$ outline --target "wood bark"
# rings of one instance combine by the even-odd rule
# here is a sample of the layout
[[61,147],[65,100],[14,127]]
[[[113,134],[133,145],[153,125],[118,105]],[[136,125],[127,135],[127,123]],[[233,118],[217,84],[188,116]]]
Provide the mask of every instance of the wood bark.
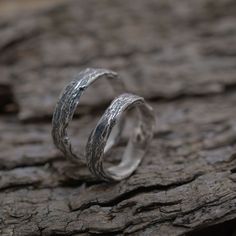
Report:
[[[190,0],[176,1],[157,0],[118,1],[72,0],[48,3],[22,10],[0,15],[0,185],[0,234],[4,236],[101,235],[189,235],[236,235],[236,230],[236,76],[236,2],[232,0],[202,0],[198,1]],[[53,108],[61,90],[77,72],[86,67],[103,67],[117,71],[129,91],[145,97],[154,108],[157,120],[155,136],[150,149],[136,172],[129,178],[118,183],[112,184],[97,181],[89,172],[85,165],[77,166],[67,161],[53,145],[50,133]],[[84,149],[89,133],[114,95],[108,83],[104,81],[91,87],[83,98],[79,111],[72,123],[70,129],[78,149]],[[128,124],[121,143],[108,153],[107,160],[112,163],[119,160],[131,128]]]

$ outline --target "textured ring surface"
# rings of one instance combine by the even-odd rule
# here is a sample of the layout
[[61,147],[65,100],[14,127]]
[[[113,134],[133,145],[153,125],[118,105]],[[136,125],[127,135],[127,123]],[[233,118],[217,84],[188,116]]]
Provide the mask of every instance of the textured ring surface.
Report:
[[[104,69],[96,69],[88,68],[78,74],[76,78],[69,83],[65,88],[61,94],[55,108],[52,121],[52,135],[54,143],[58,149],[62,151],[66,157],[73,161],[80,162],[85,162],[84,153],[75,153],[72,147],[71,142],[68,136],[67,132],[68,124],[72,119],[75,111],[79,102],[81,96],[86,89],[94,82],[99,79],[103,77],[110,79],[114,79],[112,84],[116,83],[114,87],[117,90],[123,90],[124,88],[123,84],[117,78],[117,74],[112,71]],[[119,132],[115,132],[113,139],[109,144],[109,148],[112,147],[120,133]],[[122,126],[122,124],[119,125]]]
[[[142,97],[130,94],[122,94],[114,100],[105,112],[95,128],[91,133],[86,148],[86,154],[87,164],[91,172],[100,179],[107,181],[119,181],[131,175],[137,167],[145,154],[153,136],[155,125],[155,119],[153,110],[145,101]],[[106,144],[112,130],[123,116],[124,112],[132,108],[136,108],[138,115],[138,123],[129,139],[128,143],[121,161],[117,166],[113,166],[106,169],[103,165],[104,154],[106,149]]]

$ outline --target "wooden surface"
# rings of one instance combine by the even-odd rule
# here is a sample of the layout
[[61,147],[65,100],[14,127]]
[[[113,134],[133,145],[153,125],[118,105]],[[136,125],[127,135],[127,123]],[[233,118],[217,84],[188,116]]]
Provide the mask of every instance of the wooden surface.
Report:
[[[0,233],[4,236],[12,235],[17,236],[89,235],[93,234],[108,235],[210,235],[236,235],[236,93],[236,3],[232,0],[203,0],[197,1],[191,0],[175,1],[157,0],[117,1],[101,0],[73,1],[43,1],[39,4],[11,9],[4,0],[0,2],[4,7],[0,16],[0,192]],[[126,85],[128,91],[144,96],[154,108],[157,119],[157,126],[153,143],[142,164],[130,178],[115,184],[108,184],[96,181],[85,166],[76,166],[68,161],[54,148],[50,134],[51,127],[50,123],[54,105],[61,90],[77,72],[86,67],[103,67],[117,71]],[[79,114],[70,125],[76,147],[83,149],[90,131],[114,95],[108,83],[95,83],[84,96]],[[108,162],[117,161],[122,152],[131,126],[127,126],[123,141],[108,154]]]

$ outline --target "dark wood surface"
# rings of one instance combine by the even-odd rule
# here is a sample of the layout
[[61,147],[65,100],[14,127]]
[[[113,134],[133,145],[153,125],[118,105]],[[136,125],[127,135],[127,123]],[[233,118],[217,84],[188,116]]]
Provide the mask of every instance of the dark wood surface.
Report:
[[[89,235],[93,234],[108,235],[203,235],[236,235],[236,93],[236,3],[232,0],[202,0],[198,1],[190,0],[177,1],[155,0],[120,1],[116,0],[54,1],[49,4],[45,1],[38,5],[33,3],[27,8],[27,2],[21,0],[20,9],[7,7],[0,9],[0,93],[0,234],[18,236]],[[54,147],[50,136],[52,112],[61,89],[68,83],[77,72],[86,67],[103,67],[117,71],[129,91],[144,96],[154,108],[157,119],[157,126],[151,147],[140,167],[130,178],[115,184],[108,184],[96,181],[85,166],[76,166],[66,160]],[[71,125],[71,130],[77,147],[83,149],[91,130],[114,95],[106,81],[96,84],[86,92],[81,104],[80,114],[76,116]],[[107,160],[111,162],[118,160],[130,130],[129,126],[125,129],[124,140],[108,154]],[[6,6],[7,1],[1,1],[0,6]]]

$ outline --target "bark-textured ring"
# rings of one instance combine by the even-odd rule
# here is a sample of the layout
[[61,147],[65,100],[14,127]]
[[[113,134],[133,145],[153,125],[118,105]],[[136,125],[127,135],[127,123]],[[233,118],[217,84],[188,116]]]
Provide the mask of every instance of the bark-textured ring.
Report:
[[[52,123],[52,135],[54,143],[57,148],[62,151],[67,158],[73,161],[80,162],[85,162],[84,154],[83,152],[75,153],[70,140],[68,136],[67,131],[69,123],[72,119],[75,111],[79,103],[80,98],[83,93],[92,83],[101,78],[105,78],[112,79],[112,86],[116,92],[121,92],[121,90],[124,90],[124,86],[120,80],[119,81],[116,73],[112,71],[104,69],[98,69],[88,68],[78,74],[75,79],[70,82],[65,88],[62,92],[56,105],[53,116]],[[114,130],[112,137],[107,145],[107,149],[111,148],[115,143],[118,139],[120,134],[120,130],[124,122],[120,121],[118,129]]]
[[[87,164],[91,172],[100,179],[107,181],[119,181],[131,175],[135,170],[141,161],[145,154],[153,136],[155,125],[155,119],[153,109],[147,104],[143,98],[132,94],[122,94],[114,100],[105,112],[95,128],[91,133],[86,148],[86,154]],[[120,163],[116,166],[112,166],[106,169],[103,165],[104,154],[106,150],[106,144],[112,130],[123,116],[125,111],[132,108],[136,108],[137,112],[138,123],[130,137],[122,158]]]

